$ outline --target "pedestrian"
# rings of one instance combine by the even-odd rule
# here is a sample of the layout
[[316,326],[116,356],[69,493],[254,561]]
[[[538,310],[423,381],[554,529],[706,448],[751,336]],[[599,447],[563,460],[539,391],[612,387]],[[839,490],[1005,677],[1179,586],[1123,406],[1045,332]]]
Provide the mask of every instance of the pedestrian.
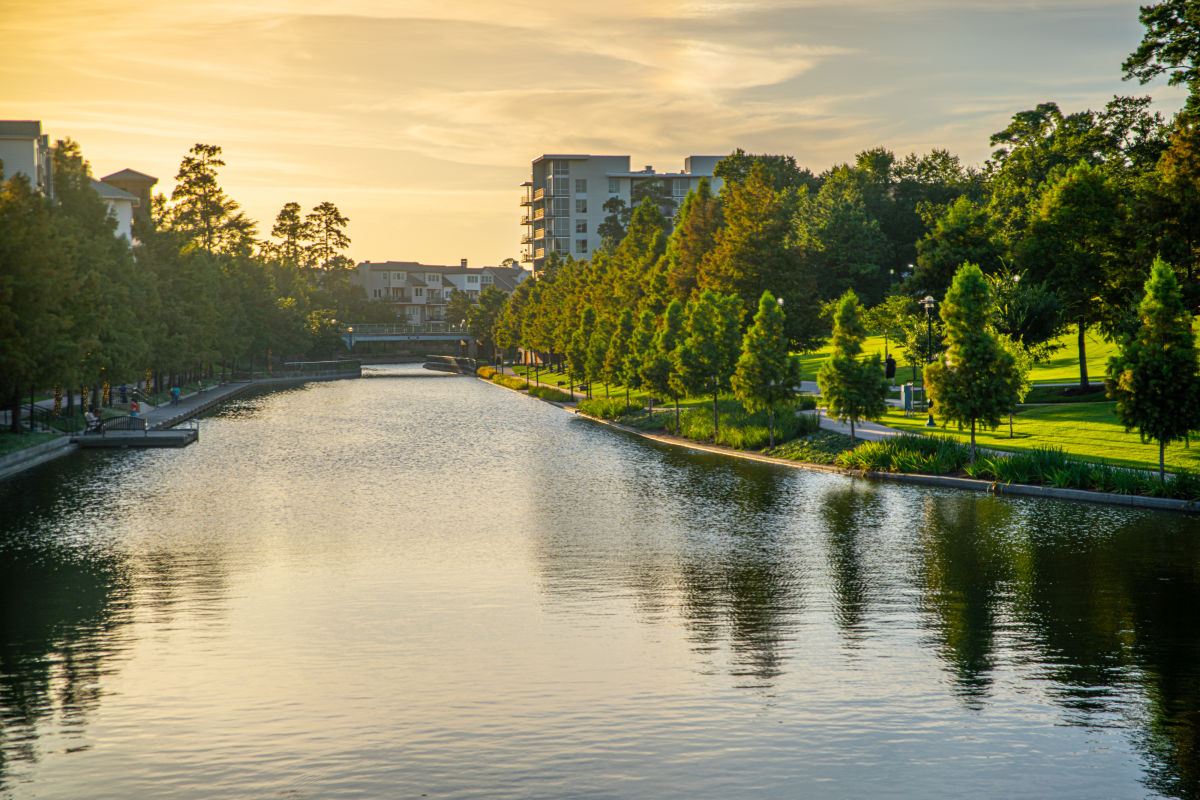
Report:
[[139,404],[137,400],[134,400],[131,404],[130,408],[131,410],[130,416],[135,418],[139,416]]
[[885,364],[885,375],[889,382],[890,386],[894,387],[895,383],[894,380],[896,372],[896,362],[893,356],[889,352]]
[[180,388],[176,385],[171,387],[172,405],[174,406],[178,406],[180,397]]

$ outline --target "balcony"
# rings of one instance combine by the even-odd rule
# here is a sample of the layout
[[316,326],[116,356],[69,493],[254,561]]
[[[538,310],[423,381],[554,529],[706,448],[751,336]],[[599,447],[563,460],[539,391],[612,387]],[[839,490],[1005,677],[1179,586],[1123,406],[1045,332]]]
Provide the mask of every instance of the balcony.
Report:
[[527,245],[532,243],[533,237],[527,235],[521,236],[520,243],[523,245]]
[[546,249],[544,247],[535,249],[534,258],[537,259],[544,259],[546,256]]
[[533,218],[534,221],[540,220],[546,217],[546,210],[543,208],[539,208],[534,211]]
[[523,215],[521,218],[521,225],[528,225],[532,224],[533,220],[530,215]]
[[527,195],[523,195],[521,198],[520,203],[521,206],[532,206],[533,202],[532,198]]
[[547,229],[544,228],[534,229],[533,240],[544,240],[547,236]]
[[543,200],[546,194],[546,190],[543,188],[539,188],[534,191],[533,196],[533,201],[539,201]]

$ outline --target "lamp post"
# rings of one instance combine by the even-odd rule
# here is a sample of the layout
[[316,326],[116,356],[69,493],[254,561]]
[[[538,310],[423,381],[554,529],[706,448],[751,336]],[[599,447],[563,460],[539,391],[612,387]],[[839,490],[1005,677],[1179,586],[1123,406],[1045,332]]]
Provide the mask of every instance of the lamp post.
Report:
[[[936,302],[932,296],[927,295],[920,301],[927,314],[927,353],[926,364],[931,363],[933,359],[932,346],[932,310],[935,306]],[[923,374],[923,386],[928,414],[928,418],[925,427],[936,427],[929,404],[927,381]]]

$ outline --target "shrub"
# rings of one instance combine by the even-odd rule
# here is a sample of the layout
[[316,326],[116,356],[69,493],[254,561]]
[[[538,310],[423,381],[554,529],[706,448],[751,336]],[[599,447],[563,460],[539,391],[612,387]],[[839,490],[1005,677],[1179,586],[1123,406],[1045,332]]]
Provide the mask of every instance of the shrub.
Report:
[[[616,397],[602,398],[597,397],[580,401],[577,408],[584,413],[604,419],[615,420],[625,415],[627,408],[625,399]],[[642,410],[642,403],[638,401],[630,401],[628,408],[631,413]]]
[[496,373],[491,376],[492,381],[500,385],[510,388],[520,390],[526,390],[530,387],[527,382],[519,378],[499,373]]
[[573,399],[571,395],[565,392],[550,387],[540,386],[534,386],[529,389],[529,394],[542,399],[555,402],[569,402]]
[[[748,413],[741,404],[729,398],[722,398],[718,403],[720,434],[714,441],[737,449],[759,449],[770,443],[767,410]],[[805,402],[780,404],[776,409],[775,420],[775,438],[778,443],[786,442],[799,436],[809,435],[819,430],[819,421],[814,414],[804,413]],[[684,412],[680,418],[679,430],[673,432],[686,438],[698,441],[711,441],[714,437],[712,413],[707,407],[697,407]],[[668,423],[669,431],[675,427],[671,419]]]
[[495,369],[489,366],[481,366],[477,367],[476,374],[477,376],[486,380],[491,380],[498,373]]
[[837,455],[848,450],[852,444],[850,436],[826,430],[818,430],[813,432],[763,452],[767,455],[808,463],[834,464]]
[[970,451],[968,447],[944,438],[903,435],[879,441],[867,442],[855,449],[839,456],[837,463],[844,467],[869,471],[890,471],[932,474],[951,474],[960,470],[968,463]]

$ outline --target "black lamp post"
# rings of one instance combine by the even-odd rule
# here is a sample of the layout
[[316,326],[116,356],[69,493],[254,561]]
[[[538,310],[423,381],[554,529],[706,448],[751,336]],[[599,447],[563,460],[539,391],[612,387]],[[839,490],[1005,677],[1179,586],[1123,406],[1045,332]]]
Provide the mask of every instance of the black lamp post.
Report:
[[[935,306],[936,302],[932,296],[928,295],[921,300],[922,305],[926,311],[927,317],[927,351],[926,364],[931,363],[933,359],[932,346],[932,310]],[[923,386],[928,414],[928,418],[925,427],[936,427],[929,404],[927,380],[923,374]]]

